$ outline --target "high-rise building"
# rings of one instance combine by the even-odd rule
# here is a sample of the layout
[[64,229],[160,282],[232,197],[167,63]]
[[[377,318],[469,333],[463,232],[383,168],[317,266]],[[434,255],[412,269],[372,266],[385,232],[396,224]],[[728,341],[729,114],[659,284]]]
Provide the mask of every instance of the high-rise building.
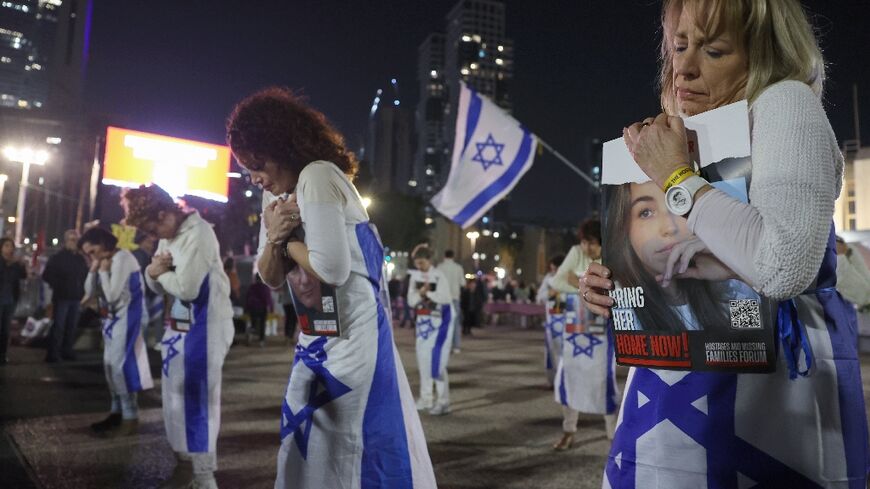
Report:
[[53,112],[76,111],[79,107],[88,48],[92,0],[0,0],[0,106],[24,109],[48,109]]
[[420,85],[420,99],[417,110],[418,144],[414,174],[419,192],[427,196],[437,192],[447,179],[455,125],[455,109],[458,99],[460,81],[464,81],[479,93],[488,97],[509,112],[512,107],[509,88],[513,75],[513,43],[505,34],[505,6],[500,2],[492,0],[461,0],[448,12],[445,34],[431,34],[418,48],[418,81]]
[[509,92],[509,87],[513,74],[513,42],[505,36],[505,7],[501,2],[490,0],[460,0],[447,15],[447,25],[445,43],[445,61],[447,68],[447,82],[451,95],[451,101],[457,97],[460,79],[482,94],[490,98],[498,105],[508,111],[512,108]]
[[415,162],[411,178],[408,183],[414,193],[431,194],[435,189],[435,175],[447,170],[445,163],[448,159],[450,149],[445,140],[445,112],[447,101],[447,92],[445,83],[445,36],[441,33],[431,33],[418,48],[418,62],[417,77],[419,88],[419,99],[416,111],[417,145],[415,155]]
[[413,157],[414,116],[411,110],[401,104],[397,80],[392,78],[389,90],[379,89],[373,101],[370,113],[368,133],[364,151],[363,158],[370,166],[374,183],[380,191],[388,192],[395,191],[406,192],[412,171]]

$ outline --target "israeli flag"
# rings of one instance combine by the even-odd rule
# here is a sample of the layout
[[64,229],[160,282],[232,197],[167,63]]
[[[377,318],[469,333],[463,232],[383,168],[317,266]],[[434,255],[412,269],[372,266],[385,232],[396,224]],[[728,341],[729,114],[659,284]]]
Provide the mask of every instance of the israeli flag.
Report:
[[488,99],[461,83],[456,125],[456,134],[450,172],[446,186],[430,201],[437,210],[464,228],[473,224],[494,205],[509,193],[531,166],[536,152],[537,138],[517,121]]

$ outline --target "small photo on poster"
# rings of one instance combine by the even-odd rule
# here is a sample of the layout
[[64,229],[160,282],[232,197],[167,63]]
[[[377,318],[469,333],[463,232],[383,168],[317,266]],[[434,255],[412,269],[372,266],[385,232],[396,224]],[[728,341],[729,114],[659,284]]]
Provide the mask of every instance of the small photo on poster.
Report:
[[321,282],[314,277],[299,265],[295,265],[288,273],[286,278],[289,286],[293,303],[302,332],[309,335],[318,336],[341,336],[338,312],[338,304],[335,287]]

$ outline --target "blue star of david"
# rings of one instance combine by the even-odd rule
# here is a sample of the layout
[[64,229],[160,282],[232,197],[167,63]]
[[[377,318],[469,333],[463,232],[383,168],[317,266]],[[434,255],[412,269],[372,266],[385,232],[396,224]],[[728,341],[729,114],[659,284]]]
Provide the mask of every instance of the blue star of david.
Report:
[[[564,327],[566,323],[566,316],[563,314],[555,314],[550,316],[550,320],[547,326],[550,330],[553,339],[557,339],[563,337]],[[562,324],[562,329],[558,330],[554,327],[558,324]]]
[[418,319],[416,324],[417,328],[417,336],[425,340],[433,333],[437,330],[436,329],[430,317],[426,317],[425,319]]
[[117,322],[118,322],[119,318],[112,318],[108,323],[103,329],[103,333],[107,338],[111,340],[112,338],[113,333],[113,329]]
[[327,337],[320,337],[307,347],[297,345],[294,365],[300,361],[314,373],[315,377],[311,383],[307,403],[299,412],[294,413],[285,398],[282,405],[282,415],[280,437],[282,441],[291,433],[303,459],[307,459],[307,447],[312,424],[312,418],[315,411],[332,401],[350,392],[352,389],[335,378],[322,364],[328,359],[324,347]]
[[[599,345],[603,344],[602,340],[591,334],[579,333],[574,333],[567,337],[567,341],[573,346],[573,356],[576,357],[582,354],[592,358],[594,353],[594,348]],[[588,339],[588,343],[585,347],[577,344],[577,339],[580,337],[585,337]]]
[[179,351],[175,348],[175,344],[182,339],[182,334],[178,332],[178,334],[167,340],[161,341],[161,345],[165,345],[168,347],[164,358],[162,364],[163,374],[168,377],[169,373],[169,365],[172,359],[179,354]]
[[[503,162],[501,158],[501,154],[505,145],[496,142],[490,132],[487,138],[483,143],[476,142],[477,153],[472,157],[472,161],[480,162],[482,165],[485,172],[489,167],[495,165],[502,166]],[[492,148],[495,152],[495,156],[492,158],[486,158],[483,154],[487,148]]]
[[[666,419],[706,449],[708,487],[738,487],[738,472],[755,481],[758,487],[783,487],[822,488],[811,480],[736,435],[734,406],[736,397],[737,377],[733,374],[692,372],[671,387],[650,369],[638,368],[622,404],[624,422],[618,427],[610,460],[606,468],[606,476],[613,487],[621,486],[620,482],[636,481],[636,465],[634,461],[637,439]],[[691,404],[706,396],[707,414]],[[652,400],[639,406],[639,395],[642,391]],[[613,458],[621,454],[623,458],[618,466]],[[716,420],[714,429],[710,429],[710,418]]]

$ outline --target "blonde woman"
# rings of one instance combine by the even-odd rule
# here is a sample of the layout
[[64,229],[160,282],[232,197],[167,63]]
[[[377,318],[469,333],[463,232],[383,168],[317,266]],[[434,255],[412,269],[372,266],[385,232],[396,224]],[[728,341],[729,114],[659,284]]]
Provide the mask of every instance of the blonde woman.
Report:
[[[699,278],[712,271],[732,273],[766,296],[779,301],[779,364],[772,374],[732,374],[631,369],[626,388],[619,422],[606,470],[604,488],[772,487],[805,488],[865,488],[868,466],[867,429],[855,329],[845,313],[847,306],[836,289],[836,259],[831,215],[842,184],[843,160],[821,102],[824,63],[805,12],[797,0],[732,0],[708,1],[672,0],[664,2],[661,83],[663,113],[625,128],[625,141],[637,164],[659,188],[673,172],[689,164],[685,131],[680,117],[698,114],[746,98],[751,106],[752,170],[748,204],[735,200],[694,175],[681,186],[689,208],[672,208],[696,238],[673,247],[671,259],[682,265],[666,269],[662,279]],[[606,292],[613,288],[608,268],[592,263],[580,287],[590,310],[607,316],[613,302]]]

